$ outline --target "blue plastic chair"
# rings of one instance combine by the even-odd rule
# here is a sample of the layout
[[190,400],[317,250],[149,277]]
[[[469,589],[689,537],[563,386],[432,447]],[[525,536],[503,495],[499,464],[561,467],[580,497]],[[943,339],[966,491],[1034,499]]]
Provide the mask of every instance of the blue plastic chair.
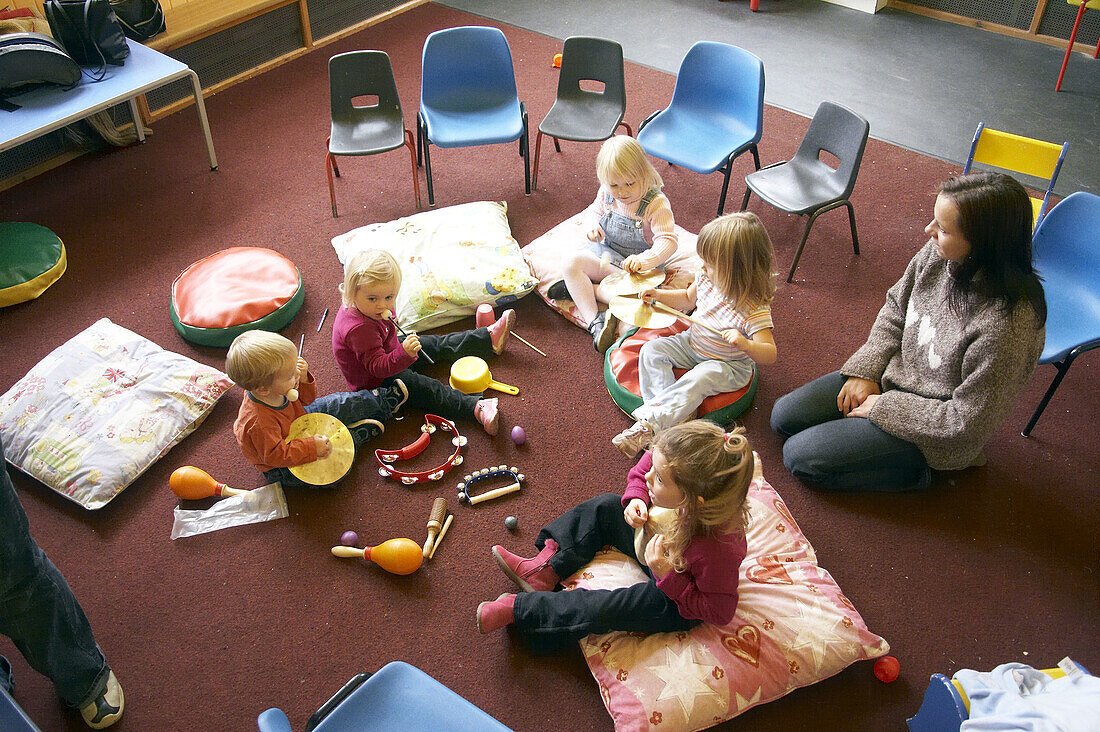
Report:
[[1055,364],[1057,374],[1022,433],[1028,436],[1075,359],[1081,354],[1100,346],[1100,223],[1100,196],[1085,192],[1076,192],[1062,200],[1043,217],[1033,236],[1033,262],[1043,282],[1047,308],[1045,345],[1038,364]]
[[519,141],[519,151],[524,160],[525,194],[531,190],[527,107],[518,98],[511,53],[505,36],[498,28],[466,26],[436,31],[429,35],[423,48],[421,98],[417,129],[417,157],[426,170],[429,204],[434,206],[434,193],[429,148],[431,144],[445,148],[476,146]]
[[637,139],[649,155],[702,174],[722,171],[724,178],[717,216],[723,213],[733,162],[744,151],[752,151],[756,170],[761,169],[757,145],[762,136],[764,85],[763,62],[756,56],[740,48],[719,42],[699,41],[691,47],[680,65],[671,102],[667,108],[651,115],[641,124]]
[[[305,732],[450,732],[510,732],[509,728],[417,668],[401,661],[387,663],[375,674],[360,673],[345,684],[343,688],[310,717]],[[260,714],[257,721],[260,732],[293,732],[288,719],[282,710],[273,707]]]

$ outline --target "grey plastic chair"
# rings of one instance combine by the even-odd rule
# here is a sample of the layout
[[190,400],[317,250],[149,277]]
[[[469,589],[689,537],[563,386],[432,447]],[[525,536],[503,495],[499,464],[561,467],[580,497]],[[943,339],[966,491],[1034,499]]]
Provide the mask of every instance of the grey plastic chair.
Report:
[[[421,205],[416,156],[412,132],[404,126],[403,115],[389,58],[385,52],[373,50],[362,50],[339,54],[330,58],[329,65],[331,127],[326,158],[326,167],[333,218],[338,216],[333,177],[340,175],[335,156],[353,156],[370,155],[390,151],[403,146],[409,148],[416,205],[419,210]],[[356,106],[352,101],[358,97],[376,97],[377,103],[370,106]]]
[[[869,133],[869,124],[864,118],[844,106],[826,101],[820,104],[798,149],[791,160],[771,165],[749,174],[745,178],[747,186],[741,209],[746,209],[751,193],[755,193],[765,202],[784,211],[809,217],[786,281],[791,282],[812,225],[820,214],[845,205],[849,214],[854,253],[859,254],[854,209],[849,199],[854,187]],[[823,151],[837,158],[840,164],[835,169],[820,158]]]
[[[561,152],[559,141],[596,142],[609,139],[620,125],[633,137],[633,130],[623,119],[626,107],[626,101],[622,46],[615,41],[595,37],[573,36],[564,41],[556,99],[552,107],[538,127],[535,150],[532,180],[532,188],[536,188],[542,136],[547,135],[553,138],[556,151]],[[598,82],[604,85],[600,90],[582,88],[582,82]]]

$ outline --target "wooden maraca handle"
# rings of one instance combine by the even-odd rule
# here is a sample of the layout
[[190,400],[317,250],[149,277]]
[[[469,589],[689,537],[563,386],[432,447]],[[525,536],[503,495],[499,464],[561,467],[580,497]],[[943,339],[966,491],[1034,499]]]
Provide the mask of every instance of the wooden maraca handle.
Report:
[[365,554],[364,550],[359,548],[340,545],[331,548],[331,553],[335,556],[343,558],[363,558]]

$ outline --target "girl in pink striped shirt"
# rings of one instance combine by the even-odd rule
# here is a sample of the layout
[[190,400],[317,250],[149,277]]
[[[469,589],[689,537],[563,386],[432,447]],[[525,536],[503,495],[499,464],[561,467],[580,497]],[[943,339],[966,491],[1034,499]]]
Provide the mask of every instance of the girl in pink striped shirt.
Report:
[[[694,309],[693,322],[687,331],[649,341],[642,347],[639,360],[639,383],[644,403],[631,413],[636,423],[613,438],[613,443],[630,458],[649,446],[659,432],[692,418],[705,397],[737,390],[750,383],[756,363],[773,364],[777,357],[770,307],[775,291],[774,254],[769,236],[757,216],[749,211],[721,216],[702,227],[696,247],[704,266],[687,289],[649,289],[640,294],[645,302],[657,301],[686,312]],[[677,380],[673,368],[688,370]]]

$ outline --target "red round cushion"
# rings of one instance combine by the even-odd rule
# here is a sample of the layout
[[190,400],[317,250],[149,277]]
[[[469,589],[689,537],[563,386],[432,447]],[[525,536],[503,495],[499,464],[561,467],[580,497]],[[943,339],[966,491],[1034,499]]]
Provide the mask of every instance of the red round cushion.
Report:
[[255,328],[275,331],[285,327],[297,313],[305,296],[300,272],[289,259],[274,250],[255,247],[233,247],[216,253],[190,265],[177,277],[172,286],[172,317],[177,329],[185,339],[206,345],[228,346],[239,333]]
[[[642,404],[638,376],[639,353],[644,343],[659,337],[671,335],[686,330],[689,326],[686,322],[678,320],[673,325],[658,329],[637,329],[624,335],[613,348],[608,350],[605,361],[605,383],[616,404],[628,414]],[[696,415],[724,424],[734,419],[746,410],[754,397],[758,382],[758,373],[755,368],[749,384],[735,391],[708,397],[702,403]],[[677,377],[686,372],[682,369],[673,369]]]

